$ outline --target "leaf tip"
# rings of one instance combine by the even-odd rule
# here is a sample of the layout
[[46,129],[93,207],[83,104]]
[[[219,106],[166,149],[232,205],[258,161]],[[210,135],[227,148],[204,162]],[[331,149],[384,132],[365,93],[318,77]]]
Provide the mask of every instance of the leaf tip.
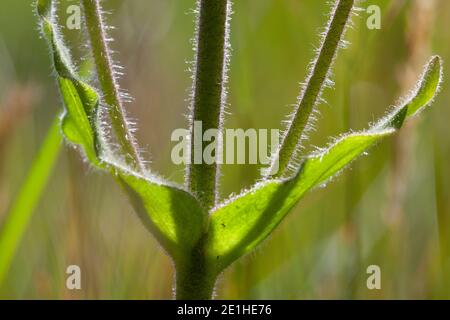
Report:
[[424,79],[425,80],[431,80],[435,79],[435,80],[437,84],[436,88],[438,91],[443,78],[443,60],[439,55],[435,55],[430,58],[430,59],[425,68]]
[[52,1],[50,0],[37,0],[36,3],[36,9],[38,14],[43,18],[47,17],[50,15],[52,7]]
[[436,96],[439,92],[443,78],[443,59],[439,55],[435,55],[430,58],[428,62],[425,66],[422,75],[421,80],[418,82],[416,91],[413,97],[407,105],[408,110],[407,113],[407,117],[413,116],[419,113],[423,109],[431,104]]

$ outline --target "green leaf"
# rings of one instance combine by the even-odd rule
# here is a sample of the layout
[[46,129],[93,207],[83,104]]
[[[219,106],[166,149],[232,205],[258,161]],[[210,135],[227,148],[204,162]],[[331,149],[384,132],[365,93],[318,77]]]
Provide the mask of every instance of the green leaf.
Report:
[[337,140],[329,147],[323,151],[311,155],[304,159],[297,174],[293,177],[285,180],[266,180],[236,198],[229,200],[217,208],[211,216],[206,244],[206,250],[209,262],[216,271],[220,272],[238,258],[252,250],[268,236],[306,192],[316,186],[324,184],[354,160],[383,138],[396,132],[402,125],[407,118],[415,115],[432,101],[440,85],[442,72],[441,61],[439,57],[433,57],[428,64],[413,96],[405,103],[366,131],[346,135]]
[[305,160],[299,173],[293,178],[286,180],[269,180],[260,184],[253,189],[236,198],[231,200],[216,210],[211,217],[210,225],[207,242],[207,253],[218,272],[222,270],[236,259],[249,252],[268,236],[307,191],[316,186],[324,183],[362,153],[385,136],[392,134],[395,130],[386,130],[375,133],[364,133],[348,135],[339,140],[328,149]]
[[12,205],[10,210],[0,230],[0,285],[1,285],[10,267],[12,261],[22,238],[31,219],[34,210],[46,186],[60,151],[62,139],[58,121],[54,121],[53,125],[49,129],[45,139],[34,161],[25,181]]
[[[96,137],[94,133],[96,113],[98,106],[98,101],[97,94],[88,86],[81,82],[59,77],[59,85],[66,109],[62,117],[61,122],[62,130],[66,138],[71,142],[82,146],[85,153],[90,162],[100,167],[100,164],[96,143]],[[87,117],[89,113],[92,120]]]
[[48,0],[41,0],[37,2],[37,10],[41,20],[41,26],[42,32],[50,47],[61,95],[64,102],[65,109],[61,121],[61,125],[64,135],[70,142],[81,146],[90,162],[99,167],[101,166],[98,154],[96,129],[97,116],[99,101],[98,95],[94,89],[79,79],[75,72],[67,49],[61,40],[53,23],[52,1]]
[[204,223],[204,219],[207,215],[200,206],[197,200],[190,194],[184,190],[175,186],[170,186],[162,182],[156,182],[158,179],[140,176],[120,169],[118,171],[118,178],[129,196],[132,204],[146,228],[155,236],[163,247],[172,257],[177,262],[189,255],[200,240],[202,234]]
[[396,107],[389,115],[377,123],[372,129],[375,130],[391,127],[396,129],[400,129],[405,119],[410,117],[414,117],[431,104],[439,90],[442,80],[442,74],[443,70],[442,63],[442,59],[438,56],[433,56],[426,65],[422,75],[416,86],[411,97],[404,99],[406,102],[402,103],[400,107]]
[[127,192],[135,209],[144,225],[149,229],[176,262],[181,260],[185,255],[190,253],[199,240],[204,229],[204,220],[207,215],[201,208],[197,200],[187,192],[178,187],[170,185],[153,177],[145,177],[125,169],[113,158],[103,157],[99,151],[100,145],[97,124],[99,105],[99,97],[94,89],[80,80],[74,71],[69,54],[56,31],[57,29],[52,22],[54,9],[50,0],[40,0],[37,4],[37,10],[41,18],[41,29],[50,46],[60,91],[64,102],[65,108],[61,123],[62,130],[67,140],[82,147],[89,161],[99,168],[108,170],[115,176]]
[[431,103],[435,97],[440,87],[442,80],[442,59],[438,56],[433,56],[430,60],[426,66],[420,81],[417,86],[416,93],[412,96],[408,102],[403,108],[407,108],[407,115],[408,117],[416,115]]

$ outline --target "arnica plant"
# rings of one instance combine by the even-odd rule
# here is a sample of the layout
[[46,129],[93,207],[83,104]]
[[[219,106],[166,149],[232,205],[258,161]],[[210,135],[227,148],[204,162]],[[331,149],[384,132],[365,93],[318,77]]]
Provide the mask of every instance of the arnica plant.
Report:
[[[407,120],[417,115],[431,104],[440,86],[442,76],[442,62],[439,56],[431,56],[415,87],[388,112],[385,117],[373,123],[364,131],[347,133],[336,138],[326,147],[310,154],[302,154],[316,107],[321,101],[321,93],[330,83],[330,70],[338,51],[345,43],[343,37],[356,9],[354,0],[334,1],[328,23],[321,37],[321,43],[293,111],[289,117],[278,148],[272,153],[272,165],[277,164],[279,169],[274,174],[269,165],[252,187],[226,199],[218,199],[220,183],[220,165],[190,162],[186,167],[185,185],[178,185],[158,176],[143,159],[138,143],[133,136],[134,126],[128,121],[124,107],[127,97],[119,87],[117,68],[113,61],[107,31],[100,0],[81,0],[84,28],[88,41],[89,56],[94,63],[96,76],[94,81],[84,79],[80,76],[58,29],[56,14],[57,1],[39,0],[36,5],[42,34],[48,43],[64,110],[60,118],[60,127],[68,144],[76,145],[92,167],[110,174],[126,193],[143,224],[153,235],[171,258],[176,271],[174,290],[177,299],[209,299],[213,297],[217,280],[223,271],[239,258],[252,251],[267,238],[307,191],[317,186],[323,186],[353,161],[382,140],[395,134]],[[191,138],[190,157],[193,157],[193,121],[202,121],[202,132],[214,128],[223,131],[224,113],[227,97],[227,77],[230,54],[230,32],[231,0],[198,0],[197,5],[193,82],[189,110],[190,114]]]

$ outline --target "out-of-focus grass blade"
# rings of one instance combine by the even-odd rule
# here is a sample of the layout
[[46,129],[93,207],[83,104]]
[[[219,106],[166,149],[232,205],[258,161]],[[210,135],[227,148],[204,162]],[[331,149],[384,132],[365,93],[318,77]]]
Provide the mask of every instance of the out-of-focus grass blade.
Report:
[[59,119],[55,119],[45,138],[44,142],[37,155],[34,161],[26,179],[6,218],[0,230],[0,285],[2,284],[8,271],[17,249],[42,193],[46,186],[50,175],[53,169],[60,150],[62,137],[60,132]]

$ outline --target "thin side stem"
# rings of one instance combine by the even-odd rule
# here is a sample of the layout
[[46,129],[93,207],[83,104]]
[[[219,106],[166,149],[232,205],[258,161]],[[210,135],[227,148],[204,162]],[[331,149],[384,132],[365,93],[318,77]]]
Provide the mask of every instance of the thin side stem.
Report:
[[281,145],[273,160],[272,167],[278,163],[278,171],[273,176],[280,177],[287,173],[290,163],[296,155],[297,150],[299,149],[302,138],[310,120],[311,114],[315,106],[320,99],[320,95],[325,83],[332,63],[339,47],[339,44],[346,28],[354,4],[354,0],[339,0],[335,5],[335,9],[319,52],[305,87],[301,95],[295,112],[284,135]]
[[109,108],[109,113],[113,129],[124,156],[126,163],[135,169],[140,171],[144,171],[144,166],[142,162],[133,137],[126,119],[118,83],[115,76],[113,68],[113,64],[106,34],[99,0],[81,0],[83,8],[93,56],[95,63],[98,76],[98,80],[103,94],[103,100]]
[[[218,179],[220,168],[216,160],[214,164],[206,164],[203,160],[203,151],[210,142],[204,142],[202,138],[204,133],[209,129],[218,129],[219,135],[216,141],[217,150],[221,150],[222,120],[222,114],[226,97],[227,57],[229,5],[229,0],[198,0],[198,14],[196,48],[195,68],[192,103],[191,108],[191,129],[190,163],[187,167],[187,173],[186,180],[188,188],[199,200],[206,210],[211,208],[216,204]],[[201,123],[201,130],[194,130],[195,123]],[[218,153],[216,153],[216,159],[218,159]]]

